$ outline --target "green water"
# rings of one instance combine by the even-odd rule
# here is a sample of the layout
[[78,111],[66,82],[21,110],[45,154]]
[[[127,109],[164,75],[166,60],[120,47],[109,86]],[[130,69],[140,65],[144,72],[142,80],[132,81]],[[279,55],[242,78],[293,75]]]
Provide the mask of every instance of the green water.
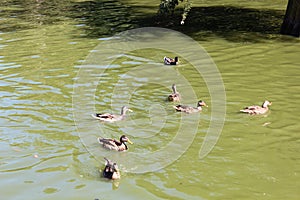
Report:
[[[226,115],[224,127],[213,150],[203,159],[199,159],[199,151],[211,121],[211,96],[203,78],[195,70],[187,60],[182,59],[182,64],[173,68],[178,74],[184,75],[196,94],[196,99],[201,98],[210,106],[201,113],[196,134],[187,150],[175,161],[160,169],[145,173],[135,173],[124,167],[125,163],[120,163],[122,178],[117,182],[107,181],[100,177],[99,169],[103,168],[104,162],[92,152],[104,151],[91,138],[96,138],[104,131],[107,136],[117,137],[122,133],[126,133],[135,144],[129,146],[129,151],[120,155],[130,162],[130,156],[137,152],[145,154],[160,150],[172,140],[181,125],[181,118],[195,120],[199,115],[182,115],[173,111],[172,104],[165,101],[165,97],[170,93],[171,80],[166,81],[157,75],[157,82],[149,81],[149,77],[129,81],[136,89],[120,94],[114,90],[127,85],[126,80],[132,80],[128,72],[141,65],[151,67],[163,75],[166,66],[162,65],[161,61],[166,52],[160,46],[158,50],[144,50],[131,52],[130,55],[120,55],[103,74],[94,74],[94,78],[100,76],[92,102],[87,102],[81,108],[94,108],[88,113],[83,113],[83,121],[75,123],[76,113],[80,113],[73,104],[80,67],[97,46],[117,32],[145,26],[159,26],[152,22],[157,6],[157,2],[140,1],[106,1],[94,3],[87,1],[67,1],[46,2],[24,1],[0,1],[0,83],[1,87],[0,138],[0,199],[111,199],[115,198],[132,199],[300,199],[299,167],[300,163],[299,129],[298,121],[300,89],[299,52],[300,44],[298,39],[277,35],[286,5],[283,1],[200,1],[193,4],[195,11],[190,16],[193,20],[187,19],[185,27],[167,23],[163,26],[178,30],[192,37],[206,50],[220,71],[226,92]],[[90,113],[97,111],[118,112],[125,103],[134,110],[125,121],[115,124],[107,124],[99,123],[90,118]],[[242,107],[254,104],[260,104],[266,99],[273,102],[268,114],[261,116],[250,116],[238,113]],[[187,90],[187,85],[178,83],[177,88],[183,95]],[[94,124],[85,132],[79,125]],[[194,105],[193,99],[186,99],[181,102]],[[112,157],[117,154],[104,152]],[[179,81],[178,77],[174,77],[174,82]],[[85,133],[89,133],[87,143]],[[131,95],[128,101],[127,95]]]

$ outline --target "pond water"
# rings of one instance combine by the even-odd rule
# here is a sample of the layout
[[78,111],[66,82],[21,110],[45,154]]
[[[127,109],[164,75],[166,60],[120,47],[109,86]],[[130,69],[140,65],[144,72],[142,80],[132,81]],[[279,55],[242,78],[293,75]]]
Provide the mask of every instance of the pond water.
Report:
[[[300,199],[299,167],[300,163],[299,110],[297,106],[300,102],[299,39],[277,35],[287,2],[273,1],[200,1],[193,4],[193,9],[184,26],[179,26],[180,16],[175,15],[172,20],[159,24],[153,17],[157,11],[157,2],[139,1],[51,1],[0,1],[0,83],[1,87],[0,138],[0,199],[111,199],[115,198],[134,199]],[[213,111],[217,106],[205,73],[197,71],[190,60],[183,57],[179,66],[164,66],[161,59],[166,55],[175,56],[174,52],[183,51],[182,55],[197,56],[190,46],[176,45],[177,37],[171,34],[168,39],[174,39],[174,44],[145,49],[139,49],[124,53],[115,53],[103,44],[111,44],[113,34],[146,26],[160,26],[174,29],[189,36],[205,49],[200,56],[210,57],[212,61],[198,59],[203,63],[214,62],[224,85],[226,97],[226,114],[223,127],[212,150],[204,158],[199,158],[199,151],[211,124],[219,119],[214,118]],[[176,113],[172,107],[175,103],[166,102],[172,83],[176,83],[184,104],[195,105],[200,98],[208,104],[201,114],[187,115]],[[122,134],[126,134],[134,143],[127,152],[109,152],[97,145],[97,137],[101,136],[118,138]],[[118,113],[124,104],[133,110],[124,121],[114,124],[100,123],[89,116],[95,112],[111,112]],[[121,181],[108,181],[102,178],[99,171],[104,167],[103,155],[115,159],[121,167]],[[250,116],[237,112],[243,107],[254,104],[261,104],[266,99],[273,102],[268,113],[261,116]],[[145,40],[156,41],[155,37],[146,34]],[[141,165],[150,169],[136,172]],[[153,156],[155,152],[165,152],[160,156]],[[82,72],[89,72],[83,77]]]

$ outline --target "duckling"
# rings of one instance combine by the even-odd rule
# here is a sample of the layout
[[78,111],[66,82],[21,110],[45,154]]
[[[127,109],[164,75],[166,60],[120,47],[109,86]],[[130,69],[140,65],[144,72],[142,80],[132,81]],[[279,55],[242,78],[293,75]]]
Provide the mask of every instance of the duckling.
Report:
[[176,102],[180,101],[180,95],[177,91],[176,89],[176,85],[174,83],[172,86],[173,93],[168,96],[168,100],[171,101]]
[[103,171],[103,173],[102,173],[104,178],[112,179],[113,180],[120,179],[121,177],[118,166],[116,163],[114,163],[108,159],[106,158],[104,158],[106,162],[105,163],[105,167]]
[[179,62],[179,60],[177,56],[173,59],[165,56],[164,59],[164,64],[167,65],[177,65]]
[[117,139],[105,138],[98,138],[98,142],[104,146],[102,147],[109,149],[109,150],[124,151],[128,150],[128,148],[126,144],[127,141],[129,144],[133,144],[133,142],[131,142],[127,136],[123,135],[120,137],[120,141],[115,140]]
[[125,118],[126,114],[127,111],[132,112],[133,112],[133,111],[125,106],[123,106],[121,110],[121,114],[119,115],[115,114],[105,113],[104,114],[100,113],[92,114],[92,117],[101,121],[110,122],[114,122],[123,120]]
[[200,100],[199,102],[198,100],[197,107],[186,106],[184,105],[179,105],[173,106],[176,110],[177,111],[181,112],[192,113],[201,111],[203,106],[204,106],[208,107],[204,101]]
[[255,105],[246,107],[244,109],[240,110],[240,112],[247,113],[252,115],[259,114],[264,114],[269,110],[268,106],[272,104],[272,102],[270,102],[266,100],[265,100],[263,104],[262,105],[262,106]]

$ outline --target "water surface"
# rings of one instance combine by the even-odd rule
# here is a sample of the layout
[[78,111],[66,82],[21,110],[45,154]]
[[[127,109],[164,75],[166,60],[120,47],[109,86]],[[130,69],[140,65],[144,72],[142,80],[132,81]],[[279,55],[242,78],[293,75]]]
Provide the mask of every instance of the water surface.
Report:
[[[1,195],[2,199],[110,199],[114,198],[133,199],[299,199],[299,138],[298,109],[300,89],[299,80],[299,40],[276,34],[280,17],[284,14],[286,2],[278,1],[243,1],[235,2],[229,1],[202,1],[192,5],[200,15],[202,11],[215,15],[195,19],[185,24],[201,24],[189,29],[175,25],[175,29],[190,35],[204,47],[216,64],[222,76],[226,91],[226,115],[225,124],[218,142],[211,153],[203,159],[199,159],[198,154],[210,122],[210,106],[201,113],[196,135],[187,151],[177,160],[164,168],[153,172],[137,174],[129,172],[120,164],[122,171],[122,179],[118,182],[107,181],[100,177],[99,168],[103,168],[103,161],[95,158],[81,141],[82,130],[78,130],[74,121],[72,100],[77,73],[87,57],[98,44],[108,39],[115,33],[138,27],[151,24],[152,17],[156,12],[157,4],[143,1],[99,1],[95,3],[87,1],[63,1],[54,3],[6,1],[1,5],[0,24],[0,78],[1,92],[0,137],[1,149],[0,153]],[[159,150],[173,139],[180,124],[181,114],[173,112],[172,103],[165,102],[165,97],[170,93],[171,79],[168,87],[162,86],[163,79],[157,76],[157,84],[146,78],[131,80],[137,90],[128,92],[132,96],[128,102],[125,96],[115,94],[114,89],[125,87],[130,77],[124,76],[131,70],[139,66],[150,65],[159,71],[166,67],[160,62],[166,52],[160,50],[133,51],[130,55],[120,55],[101,77],[94,99],[95,109],[90,111],[119,112],[122,105],[127,104],[134,110],[125,121],[117,124],[107,124],[99,123],[90,118],[90,113],[86,113],[86,120],[82,123],[94,123],[87,132],[92,132],[91,137],[97,138],[104,129],[107,136],[117,137],[122,133],[127,133],[135,143],[123,156],[130,155],[130,152],[153,152]],[[196,98],[202,98],[210,105],[211,101],[209,91],[202,77],[196,74],[194,68],[184,59],[182,65],[174,68],[180,75],[184,75],[196,93]],[[239,26],[235,20],[232,28],[223,28],[225,24],[221,23],[213,26],[216,21],[213,16],[229,13],[234,16],[225,19],[233,19],[237,11],[247,12],[247,18],[251,23],[256,17],[264,16],[257,21],[258,28],[245,25]],[[273,102],[270,112],[262,116],[250,116],[237,113],[244,106],[262,103],[266,98]],[[184,93],[187,86],[179,83],[176,87]],[[88,148],[101,149],[98,145],[92,141]],[[191,99],[184,99],[183,103],[196,105]],[[261,31],[267,25],[272,28]]]

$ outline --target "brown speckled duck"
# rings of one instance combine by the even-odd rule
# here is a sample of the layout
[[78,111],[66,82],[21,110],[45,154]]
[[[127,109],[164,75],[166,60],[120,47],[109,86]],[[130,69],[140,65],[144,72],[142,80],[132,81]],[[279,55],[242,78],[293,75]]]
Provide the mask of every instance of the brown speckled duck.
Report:
[[240,112],[247,113],[253,115],[260,114],[264,114],[270,109],[267,107],[273,103],[266,100],[262,105],[263,106],[254,105],[243,108],[245,109],[240,110]]
[[111,150],[121,151],[125,151],[129,149],[128,148],[126,144],[127,141],[129,144],[133,144],[126,135],[122,135],[119,141],[115,139],[107,138],[103,138],[99,137],[98,140],[99,143],[103,145],[104,148]]
[[179,93],[178,93],[176,89],[176,85],[174,83],[172,86],[172,92],[173,90],[172,94],[169,95],[168,98],[169,101],[177,102],[180,101],[180,97],[181,98]]
[[203,106],[204,106],[208,107],[204,101],[200,100],[199,102],[198,100],[197,107],[187,106],[183,105],[179,105],[173,106],[176,110],[176,111],[189,113],[193,113],[201,111]]
[[92,117],[101,121],[110,122],[114,122],[122,120],[125,118],[126,114],[127,111],[131,112],[133,111],[125,106],[123,106],[121,110],[121,114],[119,115],[115,114],[105,113],[104,114],[100,113],[92,114]]
[[106,158],[104,158],[106,162],[105,165],[105,167],[102,174],[104,178],[112,179],[113,180],[120,179],[121,177],[118,166],[117,164],[113,162]]

